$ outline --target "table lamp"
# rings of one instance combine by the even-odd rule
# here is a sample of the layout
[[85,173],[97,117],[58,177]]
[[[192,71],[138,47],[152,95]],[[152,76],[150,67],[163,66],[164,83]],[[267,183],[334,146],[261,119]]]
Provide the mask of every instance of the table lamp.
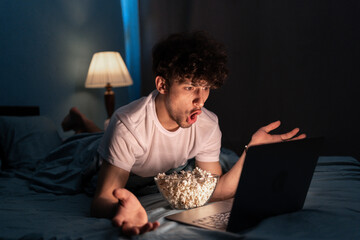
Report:
[[120,87],[132,85],[133,83],[132,79],[124,62],[119,52],[107,51],[104,52],[99,52],[94,54],[91,61],[88,72],[85,84],[85,88],[101,88],[105,87],[106,89],[104,96],[106,109],[109,119],[114,112],[115,98],[113,90],[112,92],[112,87]]

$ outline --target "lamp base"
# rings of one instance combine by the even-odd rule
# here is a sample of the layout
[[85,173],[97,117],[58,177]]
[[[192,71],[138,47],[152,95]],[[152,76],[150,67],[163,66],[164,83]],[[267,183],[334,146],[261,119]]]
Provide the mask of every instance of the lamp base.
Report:
[[114,93],[112,90],[112,87],[110,83],[107,83],[106,88],[105,86],[106,90],[104,96],[106,110],[108,115],[108,118],[112,118],[111,117],[114,111],[115,102],[115,98]]

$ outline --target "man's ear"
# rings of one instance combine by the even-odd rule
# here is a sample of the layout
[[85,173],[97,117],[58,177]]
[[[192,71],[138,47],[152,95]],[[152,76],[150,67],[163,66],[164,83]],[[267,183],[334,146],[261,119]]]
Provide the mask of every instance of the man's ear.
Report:
[[160,76],[158,76],[155,78],[155,82],[156,88],[157,89],[159,93],[163,94],[167,93],[168,89],[167,88],[166,82],[164,78]]

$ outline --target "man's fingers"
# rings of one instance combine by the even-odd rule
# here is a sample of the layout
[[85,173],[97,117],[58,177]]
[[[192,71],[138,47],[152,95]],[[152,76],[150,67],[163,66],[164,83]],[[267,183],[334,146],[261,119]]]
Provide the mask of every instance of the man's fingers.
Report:
[[306,138],[306,134],[300,134],[300,135],[294,138],[293,139],[293,140],[297,140]]
[[263,127],[263,130],[267,133],[268,133],[277,128],[280,126],[281,122],[279,120],[274,122],[273,122]]
[[298,140],[303,139],[307,137],[305,133],[303,133],[295,137],[294,137],[300,130],[297,128],[295,129],[290,132],[286,134],[283,134],[279,137],[281,137],[282,141],[294,140]]
[[140,234],[140,230],[139,227],[135,226],[131,226],[131,225],[125,222],[123,226],[122,227],[122,231],[125,235],[130,236],[134,235],[138,235]]
[[153,228],[153,223],[149,222],[147,223],[141,227],[140,228],[140,233],[142,234],[146,232],[151,231]]
[[287,133],[281,134],[280,136],[283,142],[284,141],[289,140],[293,138],[300,130],[299,128],[296,128],[291,131]]
[[151,222],[149,222],[140,227],[138,226],[132,226],[129,224],[125,222],[123,226],[122,225],[122,230],[125,235],[129,236],[142,234],[146,232],[152,231],[159,227],[160,225],[161,224],[157,221],[153,223]]
[[160,226],[160,224],[157,220],[156,222],[149,222],[144,225],[140,228],[140,233],[142,234],[146,232],[152,231],[156,229]]
[[153,221],[153,226],[152,230],[153,230],[157,229],[160,225],[161,224],[157,221],[155,221],[154,223]]

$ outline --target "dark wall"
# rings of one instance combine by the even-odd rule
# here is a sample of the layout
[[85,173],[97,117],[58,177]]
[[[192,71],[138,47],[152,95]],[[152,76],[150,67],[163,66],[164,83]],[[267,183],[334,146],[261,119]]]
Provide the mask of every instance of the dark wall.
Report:
[[212,92],[205,106],[218,115],[223,136],[223,146],[240,152],[249,140],[252,133],[262,126],[276,120],[281,120],[283,124],[279,131],[287,131],[297,126],[309,136],[325,136],[324,155],[351,155],[360,159],[358,148],[360,130],[357,126],[360,121],[358,106],[358,96],[360,92],[360,51],[359,47],[360,37],[359,25],[360,19],[360,5],[358,1],[309,1],[245,1],[229,0],[225,1],[207,0],[188,1],[158,0],[151,1],[143,0],[140,4],[140,21],[142,40],[142,69],[143,83],[142,94],[147,94],[155,87],[151,70],[151,47],[158,40],[173,32],[197,30],[205,30],[226,45],[228,50],[230,74],[227,82],[223,88]]
[[[105,89],[85,89],[84,85],[88,69],[92,56],[95,52],[108,50],[119,51],[124,57],[124,40],[122,14],[120,0],[78,0],[74,1],[68,0],[0,0],[0,105],[22,105],[29,106],[35,105],[40,107],[40,114],[45,115],[54,120],[59,127],[62,120],[72,106],[76,106],[90,118],[102,127],[106,116],[103,97]],[[117,106],[122,105],[128,102],[127,88],[115,88]]]

